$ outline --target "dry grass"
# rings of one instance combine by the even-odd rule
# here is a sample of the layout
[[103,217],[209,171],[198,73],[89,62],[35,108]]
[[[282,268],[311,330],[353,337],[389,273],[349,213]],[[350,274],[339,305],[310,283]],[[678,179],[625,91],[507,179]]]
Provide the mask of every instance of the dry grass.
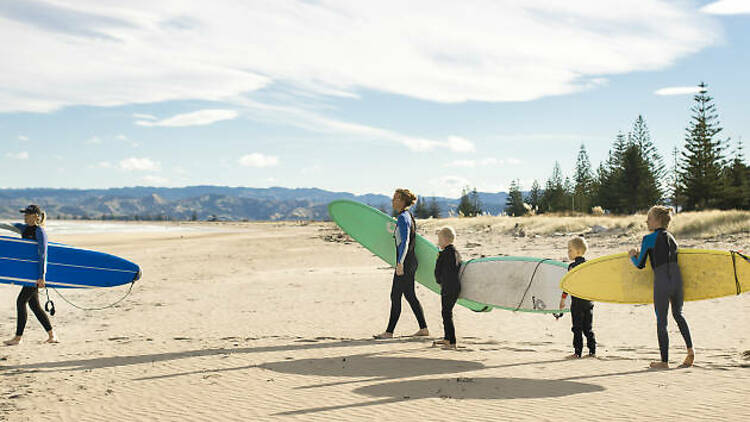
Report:
[[[544,214],[536,216],[515,217],[484,216],[473,218],[452,218],[421,221],[421,226],[424,230],[431,231],[447,225],[453,226],[456,230],[489,231],[517,234],[522,230],[527,235],[537,234],[544,235],[578,233],[590,232],[594,226],[602,226],[607,232],[626,233],[636,235],[647,233],[645,213],[626,216],[595,216],[587,215],[573,216]],[[750,211],[708,211],[680,213],[674,216],[669,229],[681,237],[706,238],[738,233],[750,233]]]

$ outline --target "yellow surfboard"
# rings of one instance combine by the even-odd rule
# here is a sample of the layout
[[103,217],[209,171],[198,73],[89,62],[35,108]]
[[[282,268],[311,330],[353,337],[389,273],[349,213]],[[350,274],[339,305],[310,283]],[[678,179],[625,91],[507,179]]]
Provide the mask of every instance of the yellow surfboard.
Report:
[[[629,304],[644,304],[653,303],[653,272],[648,262],[644,269],[639,270],[632,263],[627,253],[621,253],[594,259],[576,267],[564,276],[560,285],[562,290],[577,297],[593,301]],[[750,261],[747,256],[736,252],[695,249],[678,249],[678,260],[683,280],[684,300],[691,301],[715,298],[739,294],[750,290]]]

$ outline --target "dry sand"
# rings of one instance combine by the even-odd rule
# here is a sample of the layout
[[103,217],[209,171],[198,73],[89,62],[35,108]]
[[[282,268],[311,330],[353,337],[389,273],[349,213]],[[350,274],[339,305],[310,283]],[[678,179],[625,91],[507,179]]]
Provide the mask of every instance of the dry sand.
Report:
[[[43,346],[44,332],[31,315],[23,345],[0,348],[0,420],[18,421],[313,420],[623,420],[668,418],[684,420],[747,420],[750,416],[750,363],[741,353],[750,348],[750,299],[747,295],[687,303],[684,310],[696,345],[697,359],[694,368],[649,372],[648,361],[659,358],[652,307],[596,304],[593,324],[599,343],[598,359],[563,360],[571,351],[570,319],[497,310],[478,314],[457,306],[455,314],[460,350],[447,351],[431,348],[431,341],[404,337],[418,328],[406,305],[394,341],[373,341],[370,336],[385,329],[392,270],[359,245],[323,239],[336,232],[331,224],[248,223],[220,232],[81,234],[51,235],[53,240],[110,252],[140,263],[145,274],[131,296],[116,308],[98,312],[76,310],[53,294],[59,312],[52,320],[63,343]],[[460,228],[457,245],[466,258],[500,254],[565,258],[566,236],[517,237],[469,226]],[[590,237],[590,258],[636,247],[640,238],[633,235],[613,236],[603,234]],[[9,338],[14,331],[17,287],[2,285],[0,289],[0,334]],[[747,233],[719,239],[680,239],[683,247],[750,249],[750,237]],[[417,286],[433,337],[442,337],[439,296]],[[120,290],[64,292],[75,303],[92,306],[108,303],[124,292]],[[670,319],[671,359],[674,365],[685,356],[682,339]],[[424,231],[430,239],[439,222],[429,222]]]

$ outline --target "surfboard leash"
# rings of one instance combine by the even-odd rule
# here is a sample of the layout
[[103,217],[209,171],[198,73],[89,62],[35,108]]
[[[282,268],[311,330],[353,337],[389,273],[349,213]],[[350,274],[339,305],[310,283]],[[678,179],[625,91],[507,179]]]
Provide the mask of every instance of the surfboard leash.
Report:
[[750,257],[747,256],[735,250],[730,250],[731,258],[732,258],[733,270],[735,280],[736,288],[736,294],[739,295],[741,294],[741,287],[737,273],[736,256],[739,256],[750,263]]
[[514,311],[514,312],[518,311],[521,307],[525,298],[529,291],[534,279],[534,277],[536,274],[540,265],[546,261],[550,260],[552,259],[546,258],[539,260],[535,267],[533,272],[530,278],[529,283],[517,307]]
[[[80,310],[87,311],[97,311],[106,310],[112,308],[116,306],[127,298],[132,292],[133,287],[135,283],[135,280],[130,283],[130,286],[125,294],[120,298],[116,301],[108,305],[102,307],[88,308],[77,305],[69,300],[56,289],[53,287],[51,287],[64,301],[73,307]],[[47,297],[47,303],[45,304],[45,308],[50,314],[50,315],[54,316],[55,310],[54,302],[50,299],[49,294],[49,287],[45,289]],[[50,309],[48,311],[48,305]]]

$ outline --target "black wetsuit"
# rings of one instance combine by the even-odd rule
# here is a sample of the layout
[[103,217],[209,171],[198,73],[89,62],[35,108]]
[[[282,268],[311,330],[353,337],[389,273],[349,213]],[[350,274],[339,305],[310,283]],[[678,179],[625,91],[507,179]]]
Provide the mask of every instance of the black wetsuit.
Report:
[[437,283],[441,285],[441,294],[442,314],[444,329],[444,339],[451,344],[455,344],[456,340],[455,329],[453,321],[452,311],[460,294],[460,288],[459,272],[462,260],[459,253],[452,244],[445,247],[439,254],[436,262],[435,271],[435,276]]
[[[23,286],[21,291],[17,299],[17,325],[16,336],[22,337],[27,320],[27,314],[26,305],[28,305],[44,328],[48,332],[52,330],[50,321],[40,304],[38,296],[38,287]],[[27,226],[23,229],[22,236],[24,239],[37,240],[37,229],[44,230],[35,226]]]
[[692,341],[688,325],[682,314],[682,309],[684,300],[683,283],[677,259],[677,252],[678,246],[672,234],[661,227],[643,238],[640,255],[638,258],[632,257],[633,264],[641,269],[645,267],[646,260],[648,256],[654,273],[654,304],[657,321],[657,334],[662,362],[668,362],[669,339],[667,329],[667,314],[671,303],[673,317],[676,322],[683,337],[687,348],[692,348]]
[[[572,331],[574,335],[573,340],[574,351],[576,355],[581,356],[583,347],[583,335],[587,340],[587,346],[590,355],[595,355],[596,351],[596,342],[594,333],[592,329],[593,317],[593,304],[591,301],[571,296],[571,305],[570,309],[572,320]],[[585,258],[576,256],[575,261],[569,264],[568,271],[585,262]],[[567,298],[567,293],[563,292],[562,299]]]
[[403,295],[410,305],[417,319],[420,329],[427,328],[423,310],[415,292],[415,276],[418,266],[417,258],[415,254],[416,224],[414,219],[410,212],[404,211],[399,216],[394,236],[396,244],[397,262],[403,263],[404,274],[400,276],[394,272],[393,282],[390,296],[391,300],[391,308],[389,320],[386,332],[393,333],[401,313],[401,296]]

